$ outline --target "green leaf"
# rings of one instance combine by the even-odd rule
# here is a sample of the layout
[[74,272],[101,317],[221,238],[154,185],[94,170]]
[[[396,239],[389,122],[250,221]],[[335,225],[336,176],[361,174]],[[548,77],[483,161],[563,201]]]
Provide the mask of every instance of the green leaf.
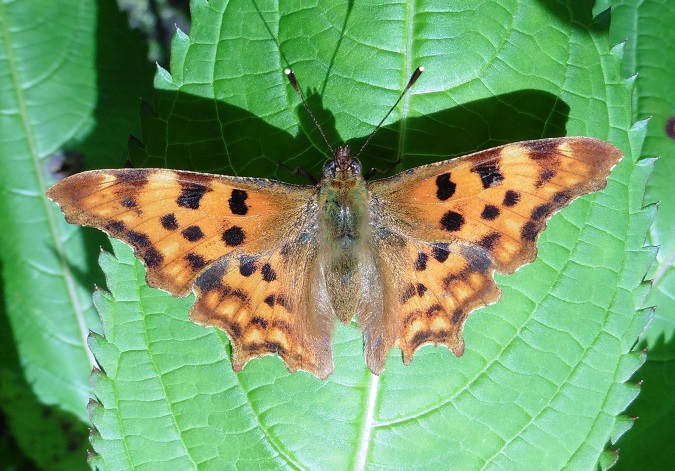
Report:
[[[7,431],[11,430],[19,448],[38,465],[40,469],[71,471],[86,469],[86,460],[88,445],[88,427],[77,417],[66,413],[54,407],[46,407],[37,401],[28,385],[19,373],[0,367],[0,381],[4,385],[0,391],[0,399],[7,414]],[[0,455],[0,463],[7,466],[9,462]],[[7,467],[2,469],[26,469],[26,464],[15,468]]]
[[[48,404],[58,404],[83,418],[82,405],[86,403],[89,390],[87,373],[94,361],[85,347],[86,325],[97,326],[96,315],[91,307],[87,287],[79,285],[75,280],[53,275],[65,261],[59,258],[49,240],[55,236],[60,220],[42,195],[49,185],[45,175],[46,158],[60,148],[66,138],[81,130],[95,103],[94,70],[88,65],[94,61],[94,51],[88,36],[95,32],[95,10],[91,2],[72,2],[62,5],[42,3],[43,10],[37,15],[37,2],[1,2],[0,9],[3,33],[0,55],[0,101],[3,111],[0,115],[0,141],[2,148],[0,175],[0,222],[7,229],[0,240],[3,268],[6,307],[26,376],[42,401]],[[58,291],[71,294],[69,298],[54,299],[39,294]],[[78,50],[78,55],[59,54],[55,51]],[[69,8],[69,15],[57,15],[59,7]],[[69,93],[70,87],[77,88],[77,101],[72,99],[75,93]]]
[[672,380],[675,376],[675,237],[675,201],[672,196],[672,181],[675,174],[675,109],[675,99],[671,90],[672,77],[670,72],[675,68],[675,32],[671,26],[675,19],[675,11],[667,0],[649,0],[642,2],[616,1],[613,13],[612,37],[618,40],[626,38],[626,52],[622,65],[624,75],[637,75],[635,82],[634,109],[636,119],[650,118],[642,154],[649,157],[660,156],[647,187],[646,202],[659,202],[658,214],[649,232],[649,242],[660,248],[649,278],[653,279],[653,289],[645,305],[658,307],[638,347],[648,349],[647,364],[635,374],[633,380],[644,382],[642,394],[627,412],[637,418],[634,431],[619,442],[621,451],[618,469],[660,470],[667,468],[675,458],[675,452],[671,445],[675,437],[672,424],[675,419],[675,400],[672,396]]
[[579,199],[552,219],[539,241],[539,259],[514,275],[497,279],[505,294],[500,302],[471,315],[465,327],[466,352],[459,360],[444,348],[424,347],[410,366],[403,366],[398,350],[391,353],[382,377],[371,376],[363,361],[362,338],[355,326],[335,327],[335,373],[325,382],[302,372],[288,374],[279,358],[268,357],[250,362],[241,374],[232,373],[225,334],[189,323],[186,315],[193,298],[178,300],[144,285],[142,267],[125,245],[114,242],[115,256],[101,256],[110,291],[95,295],[105,334],[92,337],[90,345],[102,369],[92,377],[97,401],[89,409],[95,427],[93,464],[103,469],[147,468],[436,469],[449,466],[458,469],[586,469],[611,466],[617,456],[605,448],[629,428],[630,421],[619,415],[637,394],[637,387],[626,382],[644,359],[630,349],[649,318],[649,311],[639,311],[649,287],[641,282],[654,255],[642,245],[654,211],[641,206],[652,161],[636,162],[645,132],[644,122],[631,127],[631,82],[622,80],[619,68],[622,47],[609,50],[606,21],[593,21],[589,2],[453,2],[452,7],[424,2],[397,4],[331,2],[199,1],[192,2],[193,26],[189,37],[179,31],[174,38],[170,70],[157,72],[155,102],[142,109],[143,142],[133,141],[129,152],[135,164],[292,179],[276,162],[305,167],[317,175],[327,148],[281,71],[291,65],[331,142],[345,141],[357,149],[392,104],[417,64],[427,70],[363,154],[364,167],[386,167],[400,157],[405,168],[514,140],[569,134],[602,137],[620,146],[627,156],[614,171],[605,190]]
[[0,403],[2,407],[0,414],[1,433],[0,444],[0,462],[5,470],[16,469],[27,470],[42,469],[74,471],[86,467],[83,459],[86,455],[88,440],[87,427],[76,417],[52,407],[45,406],[38,401],[22,373],[14,346],[6,315],[0,305],[0,379]]
[[101,244],[108,241],[94,230],[87,233],[65,223],[59,209],[43,195],[58,175],[86,166],[117,166],[124,162],[124,144],[137,113],[138,99],[143,88],[139,72],[151,70],[145,60],[143,45],[138,36],[129,34],[124,17],[117,12],[114,3],[76,0],[27,0],[19,2],[0,0],[0,226],[0,259],[3,301],[0,324],[5,326],[0,357],[0,398],[9,429],[21,450],[37,464],[52,469],[77,469],[77,465],[85,466],[88,417],[85,410],[90,396],[90,374],[95,361],[85,342],[90,329],[100,330],[100,321],[91,301],[91,291],[95,283],[103,281],[95,261]]
[[[663,352],[668,360],[675,360],[675,345],[672,341],[675,331],[675,312],[673,300],[673,289],[675,285],[675,240],[672,236],[675,232],[675,201],[672,197],[672,177],[675,173],[675,122],[668,123],[675,118],[675,98],[670,91],[670,71],[675,65],[675,31],[666,26],[675,20],[675,12],[666,1],[649,0],[637,6],[630,2],[617,6],[615,16],[620,20],[615,35],[629,35],[633,44],[632,55],[626,58],[626,73],[636,74],[636,119],[650,119],[642,155],[660,157],[648,184],[646,199],[651,202],[659,202],[658,215],[650,229],[650,242],[660,248],[654,269],[654,288],[648,302],[659,307],[645,335],[644,345],[651,348],[665,340],[667,352]],[[663,34],[653,35],[652,31],[663,31]],[[672,135],[666,134],[669,127]]]

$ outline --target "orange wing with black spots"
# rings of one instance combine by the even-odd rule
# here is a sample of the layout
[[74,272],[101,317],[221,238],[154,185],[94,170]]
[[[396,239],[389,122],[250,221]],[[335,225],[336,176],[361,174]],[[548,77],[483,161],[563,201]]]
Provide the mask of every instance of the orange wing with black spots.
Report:
[[84,172],[65,179],[50,189],[46,195],[60,205],[68,222],[98,228],[130,245],[146,266],[148,284],[180,297],[195,290],[198,299],[191,311],[191,318],[205,325],[215,325],[227,331],[232,341],[235,370],[239,371],[250,358],[278,352],[291,370],[302,368],[324,378],[332,371],[331,323],[323,321],[326,312],[308,298],[313,289],[311,275],[316,259],[316,216],[315,187],[289,185],[269,180],[220,176],[199,173],[158,169],[121,169]]
[[334,317],[331,310],[318,301],[322,298],[317,294],[318,266],[315,262],[317,256],[316,245],[302,237],[295,243],[283,245],[278,249],[253,256],[241,254],[231,254],[219,260],[206,269],[195,281],[197,300],[190,313],[191,319],[202,324],[216,326],[227,332],[233,343],[232,366],[238,373],[250,359],[277,352],[291,371],[302,369],[324,379],[333,372],[331,337],[334,325]]
[[464,343],[461,334],[465,318],[475,308],[493,303],[500,297],[500,291],[493,278],[493,272],[511,273],[536,257],[536,240],[551,215],[580,195],[604,188],[610,171],[622,156],[619,150],[603,141],[587,138],[557,138],[515,143],[450,160],[412,169],[387,179],[371,182],[368,186],[375,229],[373,243],[385,286],[385,315],[382,324],[366,319],[362,320],[365,336],[367,360],[375,372],[383,367],[384,355],[393,345],[401,347],[406,363],[411,360],[416,349],[427,343],[447,345],[458,357],[463,353]]

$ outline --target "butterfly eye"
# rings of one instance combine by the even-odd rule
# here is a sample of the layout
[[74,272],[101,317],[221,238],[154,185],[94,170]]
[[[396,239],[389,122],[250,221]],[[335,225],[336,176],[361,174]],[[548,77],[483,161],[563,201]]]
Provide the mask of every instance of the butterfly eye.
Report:
[[336,175],[337,165],[336,161],[333,159],[327,161],[324,165],[323,170],[323,176],[331,178],[335,178]]
[[362,166],[359,160],[355,159],[353,159],[350,164],[350,172],[354,175],[360,175],[362,172]]

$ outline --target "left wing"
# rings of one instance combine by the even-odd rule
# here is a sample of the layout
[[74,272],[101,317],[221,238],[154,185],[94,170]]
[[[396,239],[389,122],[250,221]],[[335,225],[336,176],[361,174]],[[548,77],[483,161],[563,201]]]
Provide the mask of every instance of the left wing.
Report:
[[303,369],[321,378],[327,377],[333,370],[331,338],[333,327],[331,312],[315,294],[320,291],[317,287],[316,192],[315,187],[291,185],[270,180],[225,176],[161,169],[123,169],[119,170],[97,170],[76,174],[55,184],[46,195],[59,204],[68,222],[98,228],[130,245],[146,266],[148,285],[166,290],[176,296],[184,296],[192,289],[198,297],[190,312],[190,318],[202,324],[216,326],[227,332],[232,342],[233,368],[239,372],[249,359],[277,352],[290,370]]

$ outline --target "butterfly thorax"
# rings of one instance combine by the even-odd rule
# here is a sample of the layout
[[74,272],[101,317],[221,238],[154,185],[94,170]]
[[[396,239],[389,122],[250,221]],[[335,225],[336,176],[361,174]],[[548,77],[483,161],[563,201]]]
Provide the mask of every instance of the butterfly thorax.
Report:
[[339,147],[335,152],[335,158],[325,163],[323,174],[318,193],[320,250],[321,270],[326,283],[327,295],[335,313],[342,322],[349,322],[357,309],[365,281],[364,277],[370,254],[369,248],[370,228],[366,182],[361,173],[361,165],[357,159],[351,159],[349,147]]

